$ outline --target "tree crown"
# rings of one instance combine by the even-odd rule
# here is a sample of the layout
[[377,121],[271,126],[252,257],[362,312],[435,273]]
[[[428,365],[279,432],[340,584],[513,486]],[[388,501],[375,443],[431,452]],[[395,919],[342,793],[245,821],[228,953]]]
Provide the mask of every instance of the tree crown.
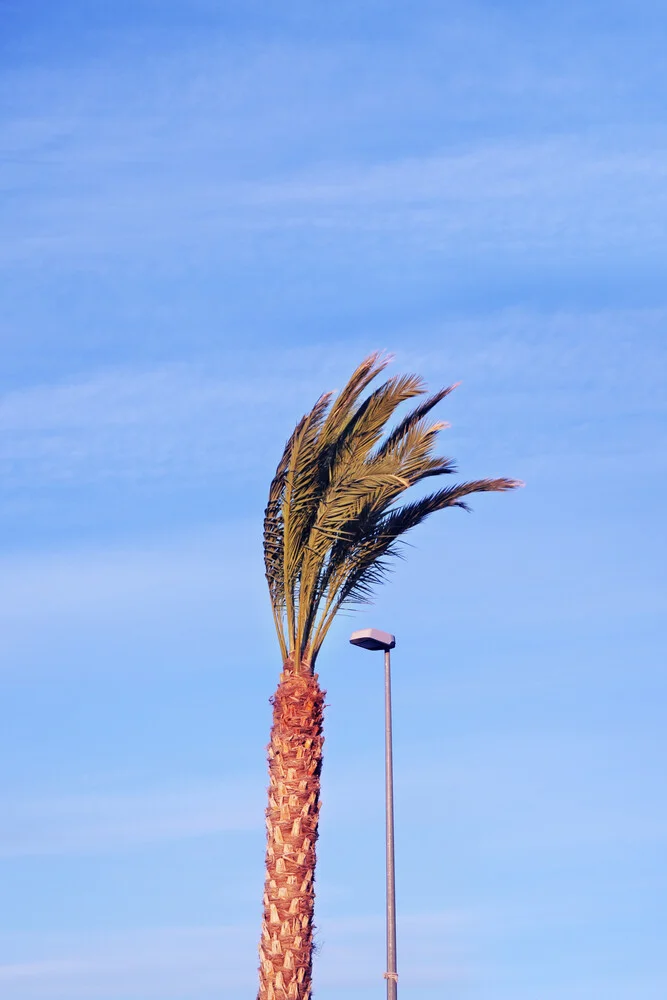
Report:
[[406,533],[435,511],[452,506],[470,509],[463,498],[477,492],[511,490],[522,483],[506,478],[476,480],[447,487],[400,506],[396,503],[406,490],[427,478],[455,473],[453,459],[433,455],[438,432],[448,425],[428,421],[428,413],[456,387],[444,388],[419,403],[382,439],[391,418],[401,404],[426,392],[424,383],[417,375],[394,375],[363,398],[366,389],[392,360],[377,351],[363,360],[336,398],[325,393],[299,422],[286,445],[270,487],[264,522],[265,568],[279,643],[284,661],[290,656],[297,670],[304,664],[312,668],[325,636],[337,612],[346,605],[368,602],[376,586],[385,579],[393,556],[400,555],[399,542]]

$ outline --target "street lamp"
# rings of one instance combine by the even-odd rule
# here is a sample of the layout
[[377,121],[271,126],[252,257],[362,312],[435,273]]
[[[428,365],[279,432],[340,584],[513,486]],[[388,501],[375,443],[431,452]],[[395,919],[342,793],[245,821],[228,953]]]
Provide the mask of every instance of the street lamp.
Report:
[[372,651],[384,650],[385,698],[385,787],[386,809],[386,921],[387,943],[387,970],[384,975],[387,982],[387,1000],[397,1000],[396,924],[394,837],[393,779],[392,730],[390,650],[395,647],[395,636],[376,629],[365,629],[354,632],[350,638],[351,644]]

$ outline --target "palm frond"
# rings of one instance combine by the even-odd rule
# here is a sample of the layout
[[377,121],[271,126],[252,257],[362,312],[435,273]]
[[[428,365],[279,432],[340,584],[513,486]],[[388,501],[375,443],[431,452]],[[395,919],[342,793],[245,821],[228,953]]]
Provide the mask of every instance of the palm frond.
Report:
[[520,484],[510,479],[488,479],[458,484],[397,508],[396,503],[409,487],[427,478],[453,473],[453,460],[432,454],[439,432],[446,424],[426,422],[427,415],[455,386],[445,388],[415,407],[381,443],[385,428],[401,404],[425,391],[422,380],[414,375],[393,376],[361,400],[364,391],[390,360],[376,352],[363,361],[332,405],[331,394],[324,395],[298,424],[288,442],[271,484],[264,522],[265,569],[282,655],[292,657],[294,663],[312,666],[332,620],[343,605],[367,601],[389,570],[392,558],[400,554],[400,537],[435,511],[450,506],[468,507],[463,498],[476,492],[509,490]]
[[350,418],[335,442],[337,453],[352,455],[355,461],[365,458],[378,441],[387,423],[401,403],[425,392],[423,380],[416,375],[399,375],[391,378],[367,397]]
[[[346,537],[346,526],[372,499],[387,494],[387,503],[411,484],[397,473],[395,459],[367,462],[367,457],[378,441],[386,424],[399,405],[424,391],[423,381],[415,375],[394,376],[372,393],[348,415],[347,422],[341,425],[337,439],[321,445],[326,433],[326,422],[320,437],[320,485],[319,505],[304,548],[299,581],[299,608],[296,627],[296,648],[300,649],[305,646],[318,607],[330,582],[331,572],[329,566],[324,564],[327,551],[338,539]],[[375,371],[370,364],[361,367],[363,382]],[[343,391],[349,401],[354,395]]]
[[476,493],[494,491],[499,492],[513,489],[520,485],[520,481],[503,478],[497,478],[464,482],[451,487],[445,488],[421,498],[390,513],[386,518],[382,526],[382,531],[396,538],[419,524],[429,515],[447,507],[458,506],[469,511],[469,507],[461,498]]
[[415,425],[422,421],[425,416],[441,401],[461,384],[457,382],[439,391],[431,396],[407,415],[388,436],[380,449],[381,455],[393,449]]
[[283,556],[284,546],[283,503],[287,470],[295,441],[301,432],[307,419],[307,414],[299,422],[287,442],[269,489],[269,498],[264,512],[263,535],[263,545],[265,570],[277,633],[284,660],[287,655],[287,641],[284,634],[283,620],[285,608],[285,594]]
[[345,604],[362,604],[368,602],[377,586],[384,581],[391,568],[389,557],[400,557],[401,551],[397,546],[405,534],[434,512],[448,507],[457,506],[469,511],[469,506],[461,497],[480,492],[511,490],[523,484],[518,481],[502,478],[474,481],[443,489],[397,509],[376,520],[356,546],[350,548],[342,560],[338,571],[341,582],[334,599],[330,601],[313,644],[315,656],[335,616]]
[[303,536],[316,504],[316,484],[319,473],[317,437],[331,400],[331,393],[327,393],[318,400],[312,410],[301,419],[287,443],[271,484],[264,520],[264,548],[265,570],[281,648],[293,645],[295,632],[294,611],[294,585],[297,575]]
[[387,366],[392,359],[379,351],[373,353],[363,360],[340,392],[332,406],[322,430],[321,443],[325,447],[337,440],[353,412],[358,399],[367,387]]

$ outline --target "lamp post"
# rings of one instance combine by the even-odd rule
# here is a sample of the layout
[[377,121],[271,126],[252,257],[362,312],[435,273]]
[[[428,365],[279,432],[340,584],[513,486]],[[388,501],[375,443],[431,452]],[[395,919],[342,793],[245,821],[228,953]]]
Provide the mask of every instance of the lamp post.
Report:
[[397,1000],[397,985],[398,981],[396,951],[396,911],[395,888],[393,781],[392,724],[391,693],[390,650],[395,647],[395,636],[376,629],[367,629],[354,632],[350,638],[351,644],[373,651],[384,650],[385,708],[385,790],[386,812],[386,900],[387,968],[384,975],[387,982],[387,1000]]

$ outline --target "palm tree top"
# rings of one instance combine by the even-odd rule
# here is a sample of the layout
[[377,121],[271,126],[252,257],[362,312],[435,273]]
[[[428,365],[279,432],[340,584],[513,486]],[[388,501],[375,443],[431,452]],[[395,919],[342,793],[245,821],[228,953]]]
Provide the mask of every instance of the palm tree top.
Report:
[[400,496],[424,479],[456,472],[453,460],[433,454],[438,432],[448,424],[428,421],[429,412],[457,386],[451,385],[422,400],[385,435],[388,423],[400,404],[427,392],[421,377],[411,374],[393,376],[362,398],[367,387],[387,366],[392,358],[378,351],[363,360],[334,400],[332,392],[323,395],[297,425],[287,443],[272,482],[264,520],[264,546],[265,568],[278,638],[284,662],[290,659],[295,670],[312,669],[324,638],[337,612],[346,605],[368,602],[376,586],[386,578],[392,556],[400,555],[399,540],[434,511],[454,506],[470,509],[463,498],[475,492],[510,490],[523,484],[508,478],[475,480],[443,488],[406,504],[396,505]]

